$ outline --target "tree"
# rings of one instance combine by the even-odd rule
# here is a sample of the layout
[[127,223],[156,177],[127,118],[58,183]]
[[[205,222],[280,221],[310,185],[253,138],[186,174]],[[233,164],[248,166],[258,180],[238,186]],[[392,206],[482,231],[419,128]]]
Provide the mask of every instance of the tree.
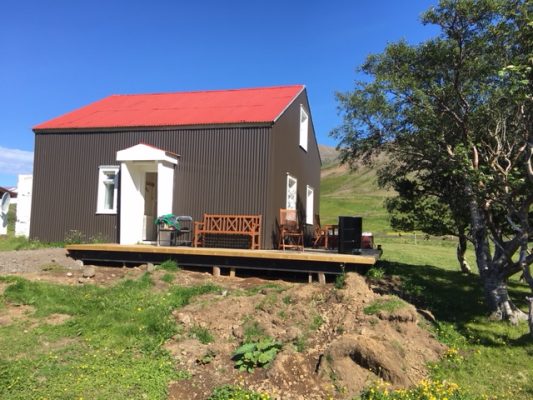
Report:
[[[401,231],[411,231],[418,230],[430,235],[452,235],[458,237],[457,252],[457,258],[461,271],[466,274],[471,273],[471,269],[465,257],[468,239],[468,229],[467,214],[463,203],[455,201],[455,196],[449,196],[444,199],[442,195],[433,193],[422,185],[402,175],[389,175],[387,170],[382,170],[379,175],[380,186],[384,186],[392,188],[399,195],[385,199],[385,205],[390,217],[391,228]],[[445,188],[443,194],[453,193]],[[447,182],[443,182],[440,188],[444,188]],[[447,205],[454,203],[454,208]]]
[[[530,5],[527,0],[441,0],[438,6],[427,11],[421,19],[424,24],[437,24],[442,31],[438,37],[414,46],[401,42],[388,45],[382,54],[370,55],[360,70],[370,79],[356,82],[353,92],[337,95],[344,123],[333,131],[332,135],[340,140],[338,147],[343,161],[351,165],[359,158],[371,163],[376,152],[387,151],[390,161],[385,171],[381,171],[381,184],[392,184],[407,180],[447,209],[457,228],[462,223],[475,249],[476,262],[487,305],[493,318],[516,321],[526,315],[516,308],[508,296],[507,278],[521,271],[533,291],[533,280],[530,269],[533,259],[529,241],[533,234],[530,217],[533,200],[533,158],[531,56],[532,33],[533,27],[528,15]],[[533,320],[533,296],[530,301],[530,314]],[[533,335],[533,321],[529,322]]]

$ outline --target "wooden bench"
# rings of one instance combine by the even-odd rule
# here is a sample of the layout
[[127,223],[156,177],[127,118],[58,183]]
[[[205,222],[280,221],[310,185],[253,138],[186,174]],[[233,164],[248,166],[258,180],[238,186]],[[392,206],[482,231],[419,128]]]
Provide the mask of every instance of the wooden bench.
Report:
[[193,243],[194,247],[205,246],[205,240],[208,235],[226,235],[231,236],[233,235],[250,236],[250,249],[260,249],[261,245],[261,235],[262,215],[228,215],[204,214],[202,222],[195,221],[194,226],[194,238]]

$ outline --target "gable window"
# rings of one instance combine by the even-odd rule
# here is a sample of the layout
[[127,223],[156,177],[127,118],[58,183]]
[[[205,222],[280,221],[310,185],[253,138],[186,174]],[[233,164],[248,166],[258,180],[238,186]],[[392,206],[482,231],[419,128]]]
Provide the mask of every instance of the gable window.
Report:
[[291,209],[295,210],[296,208],[297,192],[297,179],[290,175],[287,175],[287,181],[286,202],[286,209]]
[[308,137],[309,123],[309,119],[308,115],[303,106],[302,104],[300,107],[300,118],[299,141],[299,145],[306,151],[307,151],[308,145]]
[[310,225],[313,225],[314,221],[313,222],[314,212],[314,192],[313,188],[308,185],[307,184],[306,191],[306,223]]
[[115,214],[117,209],[118,180],[117,180],[119,168],[118,166],[100,166],[99,169],[98,190],[97,213],[102,214]]

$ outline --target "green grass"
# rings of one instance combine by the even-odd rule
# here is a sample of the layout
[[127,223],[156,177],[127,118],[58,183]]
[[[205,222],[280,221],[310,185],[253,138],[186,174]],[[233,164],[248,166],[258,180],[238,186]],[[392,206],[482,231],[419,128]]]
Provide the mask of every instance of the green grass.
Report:
[[393,312],[402,308],[406,306],[405,302],[398,298],[390,298],[386,299],[378,299],[374,301],[368,306],[363,309],[364,313],[368,315],[373,315],[377,314],[382,311],[389,312]]
[[[178,331],[177,325],[170,315],[173,309],[184,306],[195,296],[215,290],[214,286],[181,287],[173,286],[166,292],[153,291],[153,283],[148,273],[137,280],[126,280],[110,288],[102,288],[90,285],[77,286],[64,286],[41,282],[32,282],[19,278],[0,278],[9,284],[1,298],[4,303],[30,305],[36,308],[31,321],[25,320],[0,327],[0,398],[13,399],[48,398],[61,399],[84,398],[104,398],[108,399],[137,398],[165,399],[168,381],[186,377],[184,372],[175,370],[173,361],[168,353],[162,349],[162,344]],[[71,317],[59,325],[46,324],[46,317],[55,313],[66,314]]]
[[208,344],[214,342],[214,338],[213,336],[207,328],[199,326],[200,325],[196,325],[192,327],[191,326],[189,333],[191,337],[195,338],[203,344]]

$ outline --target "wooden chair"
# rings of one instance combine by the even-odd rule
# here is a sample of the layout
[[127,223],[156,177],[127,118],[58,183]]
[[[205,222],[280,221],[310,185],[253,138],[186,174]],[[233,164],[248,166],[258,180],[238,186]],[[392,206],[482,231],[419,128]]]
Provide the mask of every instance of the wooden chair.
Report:
[[322,228],[320,222],[320,218],[319,214],[315,214],[314,216],[314,220],[313,243],[313,247],[315,248],[322,247],[326,248],[327,247],[327,243],[328,233],[327,229]]
[[297,211],[292,209],[280,209],[279,230],[279,243],[278,248],[285,250],[286,249],[295,249],[300,251],[304,251],[304,236],[303,231],[300,227],[298,221]]

